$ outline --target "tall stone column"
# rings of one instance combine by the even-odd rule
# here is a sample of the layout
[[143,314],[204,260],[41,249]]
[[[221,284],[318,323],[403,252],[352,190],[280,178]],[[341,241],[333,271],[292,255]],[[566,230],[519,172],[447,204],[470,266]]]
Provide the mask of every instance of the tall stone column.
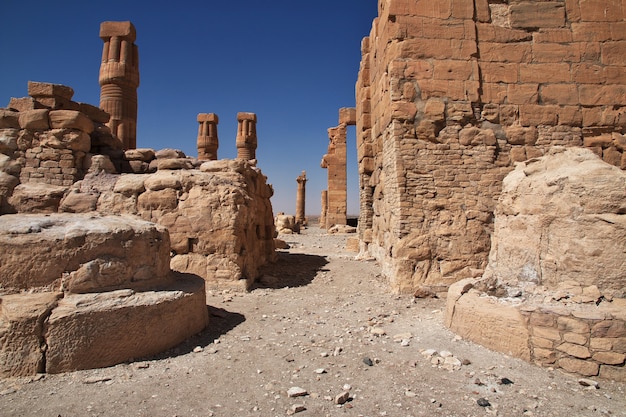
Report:
[[138,54],[138,49],[134,42],[136,38],[136,31],[134,26],[130,21],[120,22],[107,21],[102,23],[100,27],[100,37],[104,42],[101,66],[99,76],[99,83],[101,87],[100,102],[100,108],[109,113],[111,117],[107,125],[123,144],[124,149],[136,149],[137,97],[137,89],[139,85]]
[[218,160],[218,151],[219,143],[217,129],[217,124],[219,123],[219,119],[217,115],[213,113],[199,113],[197,119],[199,126],[197,141],[198,156],[198,160]]
[[321,193],[321,210],[319,222],[319,227],[322,228],[326,228],[326,222],[328,207],[328,194],[327,190],[323,190]]
[[236,140],[237,154],[237,159],[251,160],[256,159],[257,138],[256,127],[257,117],[255,113],[240,112],[237,114],[238,126],[238,131]]
[[302,171],[302,174],[296,178],[298,185],[296,199],[296,211],[295,220],[297,224],[302,225],[306,225],[305,208],[305,202],[306,184],[307,180],[306,175],[306,171]]

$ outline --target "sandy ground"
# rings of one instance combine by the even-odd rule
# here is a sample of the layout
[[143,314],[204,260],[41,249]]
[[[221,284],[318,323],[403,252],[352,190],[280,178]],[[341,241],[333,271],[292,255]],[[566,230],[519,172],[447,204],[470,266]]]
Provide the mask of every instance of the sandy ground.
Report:
[[597,379],[599,388],[582,386],[578,377],[539,367],[489,350],[457,337],[443,326],[445,299],[418,299],[390,294],[375,262],[354,260],[354,254],[344,251],[346,236],[329,236],[313,226],[299,235],[280,236],[292,245],[290,249],[281,251],[278,262],[267,267],[259,287],[248,293],[210,292],[207,297],[212,320],[209,328],[182,345],[162,355],[109,368],[26,378],[0,379],[0,416],[181,416],[366,416],[601,416],[605,415],[626,416],[626,384]]

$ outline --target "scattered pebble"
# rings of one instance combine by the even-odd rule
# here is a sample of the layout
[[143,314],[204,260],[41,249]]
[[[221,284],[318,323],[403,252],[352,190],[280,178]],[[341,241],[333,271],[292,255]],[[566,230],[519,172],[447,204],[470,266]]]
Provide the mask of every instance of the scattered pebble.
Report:
[[295,397],[304,396],[308,395],[308,391],[302,388],[298,387],[291,387],[287,392],[288,397]]
[[599,385],[598,382],[595,381],[587,378],[582,378],[578,380],[578,383],[582,386],[588,387],[592,387],[596,389],[599,389]]
[[368,366],[373,366],[374,363],[373,362],[369,357],[365,357],[364,359],[363,357],[363,363],[367,365]]
[[345,403],[349,400],[350,396],[350,392],[348,391],[343,391],[343,392],[337,395],[334,399],[334,403],[340,405],[344,404]]
[[483,398],[479,398],[477,401],[477,405],[481,406],[482,407],[486,407],[491,406],[490,402],[487,399]]

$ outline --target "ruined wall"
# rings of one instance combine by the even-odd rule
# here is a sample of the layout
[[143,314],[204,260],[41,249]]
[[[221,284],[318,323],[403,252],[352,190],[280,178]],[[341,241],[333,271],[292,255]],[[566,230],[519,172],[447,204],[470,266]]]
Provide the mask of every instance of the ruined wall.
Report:
[[362,250],[378,258],[395,291],[410,292],[422,286],[443,290],[452,283],[468,276],[480,276],[486,265],[493,226],[493,213],[504,176],[513,169],[514,163],[541,155],[552,146],[587,146],[609,163],[626,169],[624,129],[626,125],[626,7],[618,0],[493,1],[447,0],[434,2],[422,0],[379,0],[379,17],[375,18],[370,36],[362,41],[362,60],[357,83],[357,140],[360,178],[361,216],[358,223]]
[[108,122],[108,114],[93,106],[71,101],[72,89],[66,86],[30,82],[29,97],[10,100],[9,106],[0,110],[0,215],[14,213],[97,212],[120,215],[132,215],[167,227],[171,238],[172,270],[200,275],[208,282],[208,286],[247,290],[257,278],[259,267],[274,259],[274,222],[270,198],[274,191],[254,162],[242,159],[200,161],[174,149],[132,149],[124,151],[121,142],[104,123]]

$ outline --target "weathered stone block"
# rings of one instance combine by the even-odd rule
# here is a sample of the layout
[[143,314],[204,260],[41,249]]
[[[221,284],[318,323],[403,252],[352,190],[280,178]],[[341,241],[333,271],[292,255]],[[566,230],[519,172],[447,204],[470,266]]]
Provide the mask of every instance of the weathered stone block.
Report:
[[37,130],[46,130],[50,128],[49,120],[48,115],[50,110],[44,109],[38,109],[36,110],[32,110],[21,112],[19,114],[19,124],[22,129]]
[[535,28],[552,28],[565,26],[565,8],[562,2],[553,1],[537,2],[526,1],[510,5],[510,19],[511,27],[516,28],[530,29]]
[[74,92],[72,88],[64,85],[29,81],[28,84],[28,95],[34,98],[41,97],[58,97],[63,98],[67,100],[71,100],[73,96]]
[[89,134],[94,131],[94,124],[89,118],[79,111],[69,110],[51,110],[49,113],[50,127],[53,129],[76,129]]
[[599,364],[594,362],[583,360],[571,358],[562,358],[558,360],[558,365],[563,369],[568,372],[569,372],[586,376],[594,376],[598,375],[599,371]]
[[594,360],[603,364],[614,365],[623,365],[626,359],[626,355],[622,353],[612,352],[598,352],[593,354],[593,358]]

